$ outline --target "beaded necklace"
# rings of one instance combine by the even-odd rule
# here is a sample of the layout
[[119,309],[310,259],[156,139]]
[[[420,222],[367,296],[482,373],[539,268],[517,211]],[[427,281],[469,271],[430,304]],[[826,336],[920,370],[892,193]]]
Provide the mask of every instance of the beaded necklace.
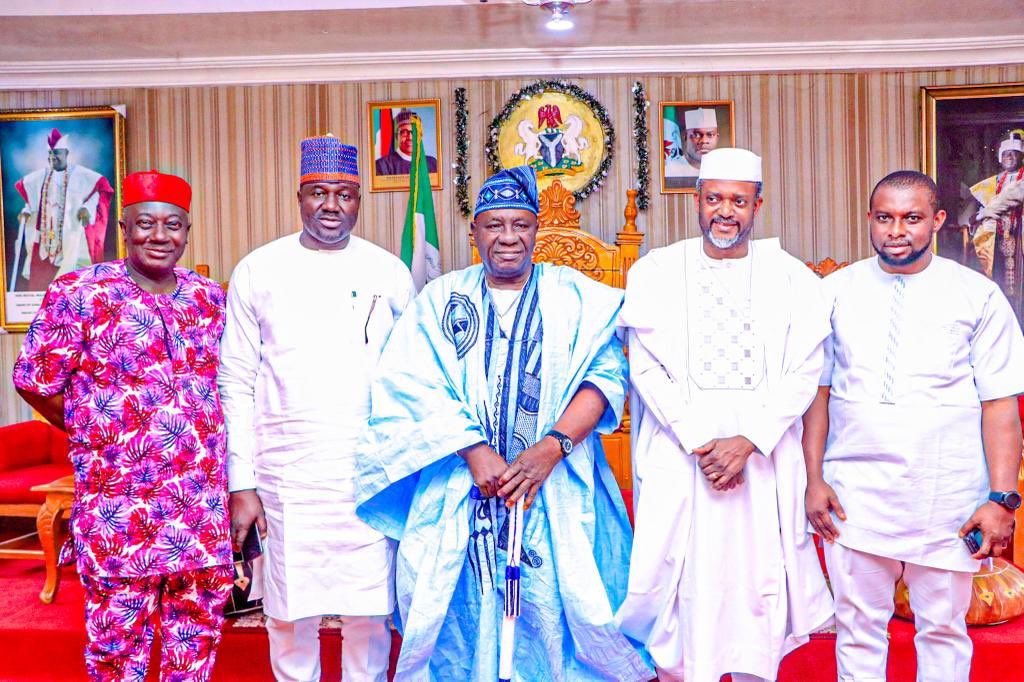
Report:
[[[997,184],[995,194],[999,194],[1002,190],[1005,183],[1011,172],[1007,171],[1000,176],[997,180]],[[1017,172],[1015,181],[1019,182],[1024,176],[1024,166],[1022,166]]]
[[[39,252],[40,258],[56,263],[62,251],[62,244],[57,237],[62,234],[66,210],[59,211],[60,215],[56,225],[51,224],[49,212],[49,190],[54,171],[50,170],[47,174],[42,187],[40,199],[40,217],[39,224],[41,230]],[[65,208],[69,177],[70,173],[65,169],[63,176],[59,206]]]

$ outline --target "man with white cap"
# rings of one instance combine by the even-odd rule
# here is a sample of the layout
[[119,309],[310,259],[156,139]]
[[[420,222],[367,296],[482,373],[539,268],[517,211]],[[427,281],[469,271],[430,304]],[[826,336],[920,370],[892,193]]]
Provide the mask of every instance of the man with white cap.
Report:
[[84,166],[69,163],[70,137],[54,128],[47,137],[48,153],[48,167],[30,173],[16,183],[15,188],[26,204],[19,214],[20,225],[16,259],[10,283],[11,291],[44,291],[54,278],[103,260],[104,245],[108,224],[110,203],[114,192],[108,180],[98,172]]
[[[910,589],[910,603],[915,615],[918,682],[968,682],[973,648],[964,620],[972,598],[972,578],[984,557],[1001,555],[1012,535],[1014,512],[1022,500],[1016,489],[1022,443],[1016,395],[1024,391],[1024,337],[999,287],[979,273],[932,253],[932,243],[946,216],[938,207],[935,182],[917,171],[896,171],[880,181],[869,196],[869,237],[878,256],[855,263],[825,278],[822,289],[831,312],[832,327],[818,394],[805,418],[805,450],[808,472],[806,507],[809,521],[826,542],[825,555],[836,605],[838,671],[841,682],[881,682],[886,676],[887,627],[893,612],[894,585],[901,576]],[[962,538],[978,528],[979,545],[969,549]]]
[[341,615],[342,677],[349,682],[382,682],[386,679],[391,640],[388,617],[394,607],[393,544],[356,517],[354,500],[355,444],[366,427],[370,404],[369,386],[379,354],[395,322],[415,293],[409,269],[394,255],[352,234],[361,203],[356,149],[329,135],[309,138],[301,142],[301,174],[297,198],[303,229],[255,250],[239,263],[231,278],[227,304],[228,320],[221,346],[220,388],[228,435],[228,464],[232,533],[235,546],[240,547],[253,524],[266,536],[262,584],[272,667],[277,681],[313,682],[321,678],[319,630],[322,615]]
[[1024,253],[1021,243],[1024,206],[1024,130],[1014,130],[999,145],[997,157],[1002,171],[970,187],[971,194],[982,206],[976,215],[973,236],[975,251],[984,268],[984,272],[998,283],[1019,317],[1024,307]]
[[663,681],[716,682],[728,672],[737,680],[774,680],[782,657],[832,618],[832,605],[803,513],[804,474],[801,415],[814,397],[829,326],[816,278],[805,265],[782,250],[777,239],[750,240],[754,219],[762,203],[761,158],[746,150],[724,147],[703,156],[695,201],[703,236],[651,251],[631,268],[620,323],[629,340],[636,520],[627,599],[616,615],[625,633],[646,644]]
[[692,187],[694,181],[686,178],[698,178],[702,158],[709,152],[718,147],[719,133],[716,112],[711,108],[698,108],[685,111],[684,117],[686,134],[685,144],[680,155],[666,160],[665,167],[666,188]]

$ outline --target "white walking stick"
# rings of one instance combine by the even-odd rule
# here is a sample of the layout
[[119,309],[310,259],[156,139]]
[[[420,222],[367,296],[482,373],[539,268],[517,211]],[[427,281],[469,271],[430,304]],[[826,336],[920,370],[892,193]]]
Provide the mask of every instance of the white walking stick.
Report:
[[19,229],[15,245],[15,253],[12,272],[10,278],[9,291],[14,292],[19,274],[20,256],[24,248],[25,232],[25,228],[28,216],[24,214],[19,214]]
[[509,523],[504,608],[504,615],[501,628],[499,666],[499,682],[510,682],[512,677],[516,620],[520,613],[520,559],[522,544],[524,520],[524,499],[522,496],[516,503],[509,517]]

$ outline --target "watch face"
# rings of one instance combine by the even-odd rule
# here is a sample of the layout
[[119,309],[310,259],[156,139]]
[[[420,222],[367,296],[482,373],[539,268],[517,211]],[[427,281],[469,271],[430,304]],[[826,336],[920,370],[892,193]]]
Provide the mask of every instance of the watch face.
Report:
[[1005,506],[1011,509],[1016,509],[1020,507],[1022,502],[1022,497],[1018,492],[1012,491],[1005,495],[1004,502]]
[[571,439],[565,438],[560,440],[561,448],[564,455],[568,454],[572,451],[573,445]]

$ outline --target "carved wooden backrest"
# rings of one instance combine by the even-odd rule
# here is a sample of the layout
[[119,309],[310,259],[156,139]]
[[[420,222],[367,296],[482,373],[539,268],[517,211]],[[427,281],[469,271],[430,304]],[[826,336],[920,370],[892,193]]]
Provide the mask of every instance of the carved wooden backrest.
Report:
[[[533,261],[572,267],[596,280],[614,287],[623,288],[626,282],[626,273],[639,256],[639,251],[644,235],[638,231],[635,221],[637,210],[635,201],[636,190],[627,190],[627,203],[624,213],[625,223],[614,244],[609,244],[581,228],[579,211],[575,208],[576,198],[557,179],[539,195],[538,234]],[[480,263],[479,255],[474,244],[473,253],[473,263]]]
[[817,263],[807,261],[804,263],[820,277],[824,277],[850,264],[846,261],[838,264],[832,257],[828,257]]

